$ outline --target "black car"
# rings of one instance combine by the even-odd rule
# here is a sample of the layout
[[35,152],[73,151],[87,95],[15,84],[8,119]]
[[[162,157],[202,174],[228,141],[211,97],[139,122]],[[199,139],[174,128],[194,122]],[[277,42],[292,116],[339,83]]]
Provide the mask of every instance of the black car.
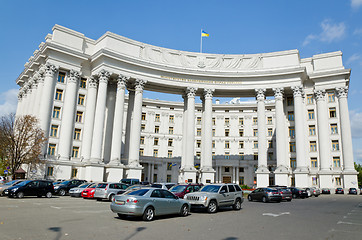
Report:
[[8,197],[13,197],[22,198],[25,196],[39,196],[37,197],[45,196],[50,199],[54,193],[54,187],[51,181],[43,180],[27,180],[18,184],[7,189],[6,189]]
[[323,188],[322,190],[322,194],[330,194],[330,189],[328,188]]
[[55,193],[56,194],[61,195],[59,196],[64,196],[68,193],[71,188],[77,187],[83,183],[87,182],[84,180],[72,179],[74,180],[71,180],[65,181],[55,185],[54,187]]
[[292,197],[295,198],[308,198],[308,192],[304,189],[293,187],[288,188],[290,189],[292,193]]
[[355,188],[349,188],[349,194],[352,194],[357,195],[357,189]]
[[277,188],[258,188],[256,189],[248,195],[248,200],[251,201],[256,200],[260,201],[267,202],[273,201],[280,202],[282,201],[282,197]]
[[342,188],[336,188],[335,193],[336,194],[344,194],[344,189]]

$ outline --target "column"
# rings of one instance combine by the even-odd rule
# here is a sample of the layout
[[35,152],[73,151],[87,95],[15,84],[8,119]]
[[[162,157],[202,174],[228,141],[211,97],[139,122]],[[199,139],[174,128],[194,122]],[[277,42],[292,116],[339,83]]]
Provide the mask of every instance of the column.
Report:
[[20,87],[18,94],[18,100],[16,113],[16,117],[20,117],[22,115],[22,111],[23,97],[23,92],[21,88]]
[[348,86],[342,87],[336,89],[339,102],[340,125],[341,135],[343,162],[343,177],[344,187],[347,189],[352,187],[356,188],[358,187],[357,174],[358,174],[354,168],[353,150],[352,143],[352,139],[350,123],[348,105],[347,97],[348,95]]
[[202,155],[204,159],[201,159],[201,182],[204,184],[209,183],[213,183],[215,180],[215,171],[212,167],[212,100],[214,89],[204,89],[204,112],[202,121],[203,123],[202,128],[203,126],[202,133],[202,149],[203,153]]
[[88,89],[86,99],[86,105],[84,123],[83,132],[82,147],[82,151],[81,155],[85,160],[85,161],[89,163],[90,161],[91,149],[94,123],[95,111],[96,107],[97,89],[97,82],[93,77],[89,77],[87,83],[87,87]]
[[134,102],[133,117],[131,125],[130,142],[128,165],[127,178],[136,178],[141,179],[142,167],[139,163],[139,156],[140,142],[141,128],[142,106],[143,94],[144,86],[147,81],[142,79],[136,79],[135,86],[135,95]]
[[222,183],[223,181],[222,170],[222,166],[219,166],[219,183]]
[[111,159],[111,163],[114,164],[120,164],[121,158],[122,135],[123,127],[124,108],[125,96],[125,89],[129,76],[128,78],[124,76],[120,75],[117,80],[117,90],[116,97],[115,110],[113,128],[112,138]]
[[184,168],[186,165],[186,153],[187,131],[188,130],[187,123],[187,96],[186,94],[182,96],[184,100],[184,105],[183,118],[183,122],[182,139],[182,149],[181,164],[181,168]]
[[256,95],[257,105],[258,127],[258,168],[256,172],[257,178],[257,186],[260,187],[267,187],[269,184],[269,171],[267,167],[267,147],[266,128],[265,105],[265,93],[266,89],[255,89]]
[[94,123],[94,127],[92,139],[91,158],[91,163],[102,163],[101,155],[102,151],[103,135],[104,129],[105,113],[106,105],[107,89],[108,83],[110,77],[110,73],[102,69],[99,74],[99,83],[97,96],[96,109]]
[[306,160],[305,136],[304,119],[305,118],[303,108],[303,97],[304,93],[303,90],[303,86],[292,86],[294,100],[295,130],[296,151],[296,155],[297,167],[294,172],[295,176],[295,183],[296,187],[308,187],[308,173],[309,173]]
[[34,113],[38,118],[40,114],[40,108],[42,95],[43,93],[44,79],[43,72],[41,71],[39,71],[36,76],[37,78],[38,85],[36,93],[35,104],[35,109]]
[[80,73],[74,70],[70,70],[69,75],[67,81],[66,89],[64,99],[62,119],[61,129],[60,134],[58,152],[60,156],[60,160],[66,161],[71,159],[71,153],[73,138],[74,126],[75,114],[77,98],[77,93],[80,75]]
[[277,169],[274,171],[275,175],[275,184],[278,185],[285,186],[289,185],[288,180],[288,173],[289,173],[287,165],[286,156],[286,150],[285,148],[287,144],[286,142],[285,129],[285,119],[283,101],[283,96],[284,88],[273,88],[275,100],[276,122],[276,149]]
[[[47,63],[42,67],[42,71],[44,71],[44,83],[42,96],[39,111],[40,125],[44,132],[44,135],[46,138],[49,137],[49,132],[51,116],[52,112],[55,84],[55,77],[58,70],[53,64]],[[45,154],[47,149],[47,144],[45,143],[44,145],[43,154]]]
[[236,169],[236,182],[234,183],[239,184],[240,184],[239,181],[240,177],[239,176],[239,166],[237,166]]
[[36,83],[34,79],[32,77],[29,82],[29,95],[28,108],[27,110],[29,115],[34,115],[35,117],[34,111],[33,113],[34,109],[35,95],[36,87]]
[[27,83],[25,85],[24,83],[23,92],[23,102],[22,113],[23,115],[27,115],[28,114],[29,94],[29,87]]

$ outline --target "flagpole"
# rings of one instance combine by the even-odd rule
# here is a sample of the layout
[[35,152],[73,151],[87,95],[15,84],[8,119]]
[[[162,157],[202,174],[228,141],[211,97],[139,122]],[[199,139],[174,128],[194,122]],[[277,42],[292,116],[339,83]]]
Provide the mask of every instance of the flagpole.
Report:
[[201,40],[200,38],[200,53],[202,53],[202,30],[201,28],[200,36]]

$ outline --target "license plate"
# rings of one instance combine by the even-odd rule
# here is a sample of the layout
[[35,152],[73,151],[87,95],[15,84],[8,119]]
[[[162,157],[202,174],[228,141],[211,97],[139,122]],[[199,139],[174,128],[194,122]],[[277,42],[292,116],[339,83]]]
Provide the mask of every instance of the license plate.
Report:
[[83,195],[87,195],[87,193],[83,193]]
[[116,204],[120,205],[124,205],[125,203],[125,201],[115,201]]

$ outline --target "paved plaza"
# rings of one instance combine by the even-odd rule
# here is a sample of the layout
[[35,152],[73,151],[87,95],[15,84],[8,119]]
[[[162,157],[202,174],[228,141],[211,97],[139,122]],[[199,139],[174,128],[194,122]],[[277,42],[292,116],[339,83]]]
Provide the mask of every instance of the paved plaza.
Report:
[[205,212],[193,212],[187,217],[172,216],[157,218],[152,222],[145,222],[138,218],[119,219],[116,214],[112,213],[109,208],[110,202],[100,202],[78,198],[64,197],[56,197],[49,199],[28,197],[21,199],[0,198],[0,225],[1,239],[5,240],[22,239],[30,240],[89,239],[172,239],[226,239],[230,240],[243,239],[337,239],[360,239],[362,232],[362,196],[341,195],[323,195],[317,198],[296,199],[291,202],[273,203],[250,202],[246,200],[241,211],[235,211],[230,208],[221,209],[218,213],[209,215]]

